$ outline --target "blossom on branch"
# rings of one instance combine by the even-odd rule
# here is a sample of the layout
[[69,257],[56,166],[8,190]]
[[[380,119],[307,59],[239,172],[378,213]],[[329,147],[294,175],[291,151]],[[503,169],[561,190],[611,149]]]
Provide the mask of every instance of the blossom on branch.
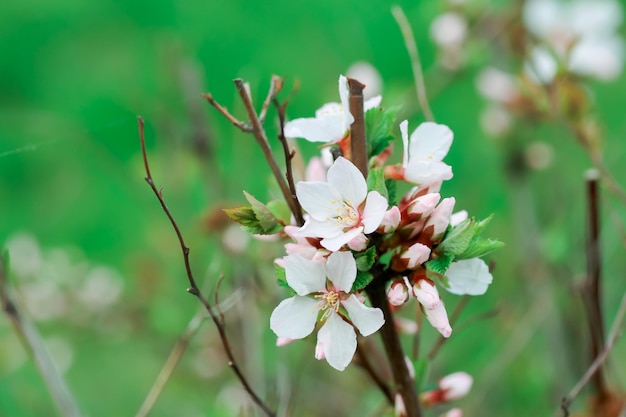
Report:
[[297,254],[285,256],[284,261],[287,284],[295,291],[296,295],[281,302],[272,313],[269,325],[279,338],[301,339],[312,333],[318,321],[322,323],[318,336],[315,356],[319,359],[324,358],[333,367],[338,370],[344,370],[351,361],[356,351],[356,335],[353,326],[365,337],[377,331],[385,322],[381,309],[366,306],[351,290],[357,274],[356,263],[351,252],[334,252],[328,256],[327,262],[308,260]]
[[366,249],[367,240],[364,235],[374,232],[382,222],[387,210],[388,204],[386,198],[376,191],[367,192],[367,185],[362,173],[347,159],[340,156],[329,169],[327,175],[327,182],[313,181],[301,181],[296,186],[296,193],[299,201],[303,208],[308,214],[305,224],[295,235],[302,237],[322,238],[320,244],[325,248],[331,251],[336,251],[346,244],[352,249],[358,251]]

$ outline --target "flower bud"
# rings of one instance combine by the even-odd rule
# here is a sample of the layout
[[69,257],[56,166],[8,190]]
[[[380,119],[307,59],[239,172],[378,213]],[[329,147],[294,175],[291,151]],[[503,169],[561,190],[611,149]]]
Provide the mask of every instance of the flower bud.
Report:
[[455,203],[455,197],[450,197],[442,200],[426,222],[424,229],[433,226],[431,241],[435,242],[440,239],[450,223],[451,216]]
[[473,378],[468,374],[464,372],[457,372],[448,375],[441,379],[440,379],[438,384],[440,389],[444,391],[443,400],[448,401],[459,399],[467,395],[471,388],[473,383]]
[[392,269],[399,271],[403,271],[407,269],[415,269],[428,260],[430,256],[431,250],[429,247],[420,243],[415,243],[409,247],[397,257],[392,260]]
[[405,303],[408,299],[409,293],[408,295],[408,290],[406,286],[403,281],[394,281],[391,285],[387,292],[387,296],[390,304],[394,306],[399,306]]
[[427,310],[431,310],[436,308],[441,302],[441,300],[437,289],[431,281],[427,279],[421,279],[416,283],[414,284],[413,289],[414,294],[420,304]]
[[398,392],[395,397],[395,416],[398,417],[406,417],[407,415],[406,408],[402,397]]
[[297,339],[292,339],[284,337],[277,337],[276,344],[277,347],[280,347],[285,346],[291,343]]
[[451,335],[452,331],[448,318],[446,310],[443,301],[440,300],[436,307],[432,309],[425,309],[424,311],[427,319],[432,326],[439,331],[440,334],[446,338],[447,338]]
[[315,357],[317,360],[321,360],[325,359],[325,355],[323,347],[323,344],[318,339],[315,349]]
[[380,225],[377,232],[384,233],[390,233],[394,232],[397,228],[400,222],[401,218],[401,214],[399,208],[396,206],[394,206],[386,212]]
[[412,335],[416,334],[419,329],[417,322],[403,317],[399,317],[395,316],[394,322],[396,327],[399,333]]
[[436,206],[440,199],[440,193],[429,193],[416,198],[408,205],[407,210],[408,218],[414,221],[428,216],[434,211]]

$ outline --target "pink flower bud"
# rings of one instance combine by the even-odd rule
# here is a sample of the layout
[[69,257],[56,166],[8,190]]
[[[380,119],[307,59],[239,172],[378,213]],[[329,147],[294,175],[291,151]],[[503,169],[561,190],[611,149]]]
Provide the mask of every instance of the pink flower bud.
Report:
[[277,347],[285,346],[291,343],[297,339],[293,339],[282,337],[277,337],[276,344]]
[[367,247],[368,239],[364,234],[360,234],[348,242],[348,247],[353,250],[359,252],[365,250]]
[[418,324],[413,320],[401,317],[396,316],[394,322],[397,329],[400,333],[407,334],[411,335],[416,334],[419,329]]
[[386,212],[380,225],[377,232],[384,233],[390,233],[394,232],[397,228],[400,222],[401,218],[401,214],[399,208],[396,206],[394,206]]
[[399,259],[394,259],[392,262],[392,267],[394,270],[401,271],[408,269],[415,269],[428,260],[430,256],[431,250],[429,247],[420,243],[415,243],[399,255]]
[[439,331],[440,334],[446,338],[447,338],[451,335],[452,331],[448,318],[446,310],[443,301],[440,301],[434,309],[425,309],[425,314],[427,319],[432,326]]
[[471,388],[473,383],[473,378],[468,374],[464,372],[457,372],[448,375],[441,379],[440,379],[438,384],[440,389],[444,391],[443,399],[447,401],[456,400],[461,398],[467,395]]
[[321,360],[325,359],[325,355],[322,343],[318,340],[316,345],[315,352],[315,357],[317,360]]
[[454,408],[441,415],[441,417],[462,417],[463,415],[463,413],[461,409],[459,408]]
[[451,216],[455,203],[455,197],[450,197],[442,200],[426,222],[424,229],[426,229],[432,225],[433,229],[431,240],[436,241],[440,239],[450,223]]
[[394,306],[399,306],[405,303],[408,299],[409,294],[408,293],[408,289],[403,281],[394,281],[391,285],[387,292],[387,296],[390,304]]
[[398,392],[395,397],[395,416],[398,417],[406,417],[407,415],[406,408],[402,397]]
[[424,218],[428,216],[434,211],[436,206],[440,199],[440,193],[430,193],[425,195],[418,197],[410,203],[407,208],[407,212],[409,219],[414,220],[418,220]]
[[438,305],[442,303],[437,289],[431,281],[427,279],[421,279],[416,283],[414,284],[413,289],[414,294],[420,304],[427,310],[432,310],[438,307]]
[[306,169],[305,177],[307,181],[319,181],[326,182],[326,168],[323,163],[321,158],[317,157],[314,157],[310,159]]

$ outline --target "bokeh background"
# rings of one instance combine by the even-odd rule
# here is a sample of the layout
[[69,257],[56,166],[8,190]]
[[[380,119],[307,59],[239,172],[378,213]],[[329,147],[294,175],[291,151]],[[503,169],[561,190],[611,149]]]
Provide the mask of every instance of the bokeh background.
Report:
[[[296,416],[373,415],[385,400],[355,365],[341,374],[313,358],[313,340],[278,348],[268,325],[270,311],[284,295],[275,285],[271,260],[281,254],[280,246],[251,240],[222,217],[220,209],[244,203],[243,188],[262,200],[278,194],[254,139],[236,130],[201,98],[207,91],[239,118],[245,115],[231,79],[240,77],[249,82],[257,106],[265,96],[272,73],[285,77],[286,91],[300,85],[287,111],[291,118],[309,116],[324,103],[337,100],[337,77],[358,60],[373,64],[382,78],[383,105],[402,105],[401,115],[414,127],[424,119],[418,107],[407,49],[387,1],[211,1],[25,0],[0,3],[0,245],[10,249],[10,286],[41,335],[85,416],[135,415],[175,343],[197,311],[197,301],[185,292],[187,284],[177,241],[154,196],[144,182],[136,119],[139,114],[146,120],[147,145],[153,173],[188,240],[194,272],[210,292],[223,271],[220,297],[227,300],[226,322],[239,362],[258,389],[274,403],[288,401]],[[399,1],[416,33],[436,121],[450,125],[456,137],[447,159],[456,176],[444,185],[443,194],[456,196],[457,206],[480,218],[495,214],[486,234],[507,244],[487,259],[495,262],[494,282],[487,294],[471,301],[431,369],[428,384],[451,372],[466,371],[475,377],[471,394],[457,403],[467,415],[498,416],[552,415],[587,366],[589,345],[584,312],[577,285],[585,275],[585,172],[593,164],[560,120],[514,118],[504,134],[484,126],[489,102],[478,92],[476,79],[486,67],[496,66],[517,77],[523,65],[513,52],[519,1],[469,1]],[[153,409],[152,416],[235,416],[243,409],[255,415],[225,361],[215,329],[207,320],[196,334]],[[8,318],[0,316],[0,414],[14,417],[56,415],[56,408],[33,362],[14,333]],[[586,112],[599,122],[607,168],[620,184],[626,184],[624,98],[626,79],[619,77],[610,81],[581,80],[581,89],[589,100]],[[603,302],[607,325],[611,323],[625,288],[624,205],[603,188],[602,212]],[[467,17],[468,31],[458,63],[446,64],[430,30],[434,18],[453,9]],[[612,387],[625,387],[626,344],[617,343],[607,368]],[[438,337],[431,328],[423,328],[422,349],[426,352]],[[275,112],[270,110],[267,125],[269,138],[275,138]],[[305,157],[318,153],[315,144],[300,144]],[[443,294],[450,313],[460,298]],[[585,394],[573,408],[585,408]],[[435,417],[446,408],[426,412]]]

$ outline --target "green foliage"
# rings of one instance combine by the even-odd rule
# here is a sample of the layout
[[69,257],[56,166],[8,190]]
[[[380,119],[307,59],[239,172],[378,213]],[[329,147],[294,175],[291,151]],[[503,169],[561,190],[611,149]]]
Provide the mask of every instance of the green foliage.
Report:
[[281,287],[290,288],[290,287],[286,279],[286,272],[284,268],[275,263],[274,266],[274,271],[277,282],[277,284]]
[[[282,226],[277,218],[270,209],[270,208],[259,201],[248,193],[244,191],[246,198],[251,205],[249,206],[242,206],[224,210],[228,217],[241,225],[243,229],[253,234],[263,234],[261,235],[275,234],[281,230]],[[280,215],[280,205],[274,204],[273,208]]]
[[283,200],[273,200],[267,203],[267,207],[277,220],[283,224],[290,224],[291,212],[287,203]]
[[443,252],[438,258],[432,259],[425,263],[427,271],[433,272],[437,274],[444,275],[446,271],[455,258],[454,254],[450,253]]
[[394,139],[393,130],[395,126],[395,122],[399,107],[394,107],[387,109],[379,107],[368,110],[365,114],[365,118],[366,138],[368,146],[368,156],[371,157],[378,155],[384,151]]
[[357,275],[352,287],[352,291],[358,291],[363,289],[372,281],[374,277],[372,273],[365,271],[357,270]]
[[449,229],[444,239],[437,249],[440,252],[454,255],[454,260],[460,260],[483,256],[496,249],[503,246],[502,242],[492,239],[482,238],[480,235],[491,220],[493,216],[487,218],[478,222],[473,218],[469,218],[457,225]]
[[375,168],[369,170],[367,181],[368,191],[376,191],[380,193],[384,197],[388,200],[389,194],[387,189],[386,182],[384,176],[384,168]]
[[376,247],[372,246],[365,251],[361,252],[353,252],[355,258],[357,269],[360,271],[369,271],[373,265],[376,259]]
[[400,252],[401,248],[397,247],[392,249],[388,250],[379,257],[379,263],[387,268],[389,268],[392,259],[396,254]]
[[387,198],[389,206],[394,206],[398,204],[397,191],[397,187],[398,181],[393,179],[385,179],[385,185],[387,190],[388,196]]

